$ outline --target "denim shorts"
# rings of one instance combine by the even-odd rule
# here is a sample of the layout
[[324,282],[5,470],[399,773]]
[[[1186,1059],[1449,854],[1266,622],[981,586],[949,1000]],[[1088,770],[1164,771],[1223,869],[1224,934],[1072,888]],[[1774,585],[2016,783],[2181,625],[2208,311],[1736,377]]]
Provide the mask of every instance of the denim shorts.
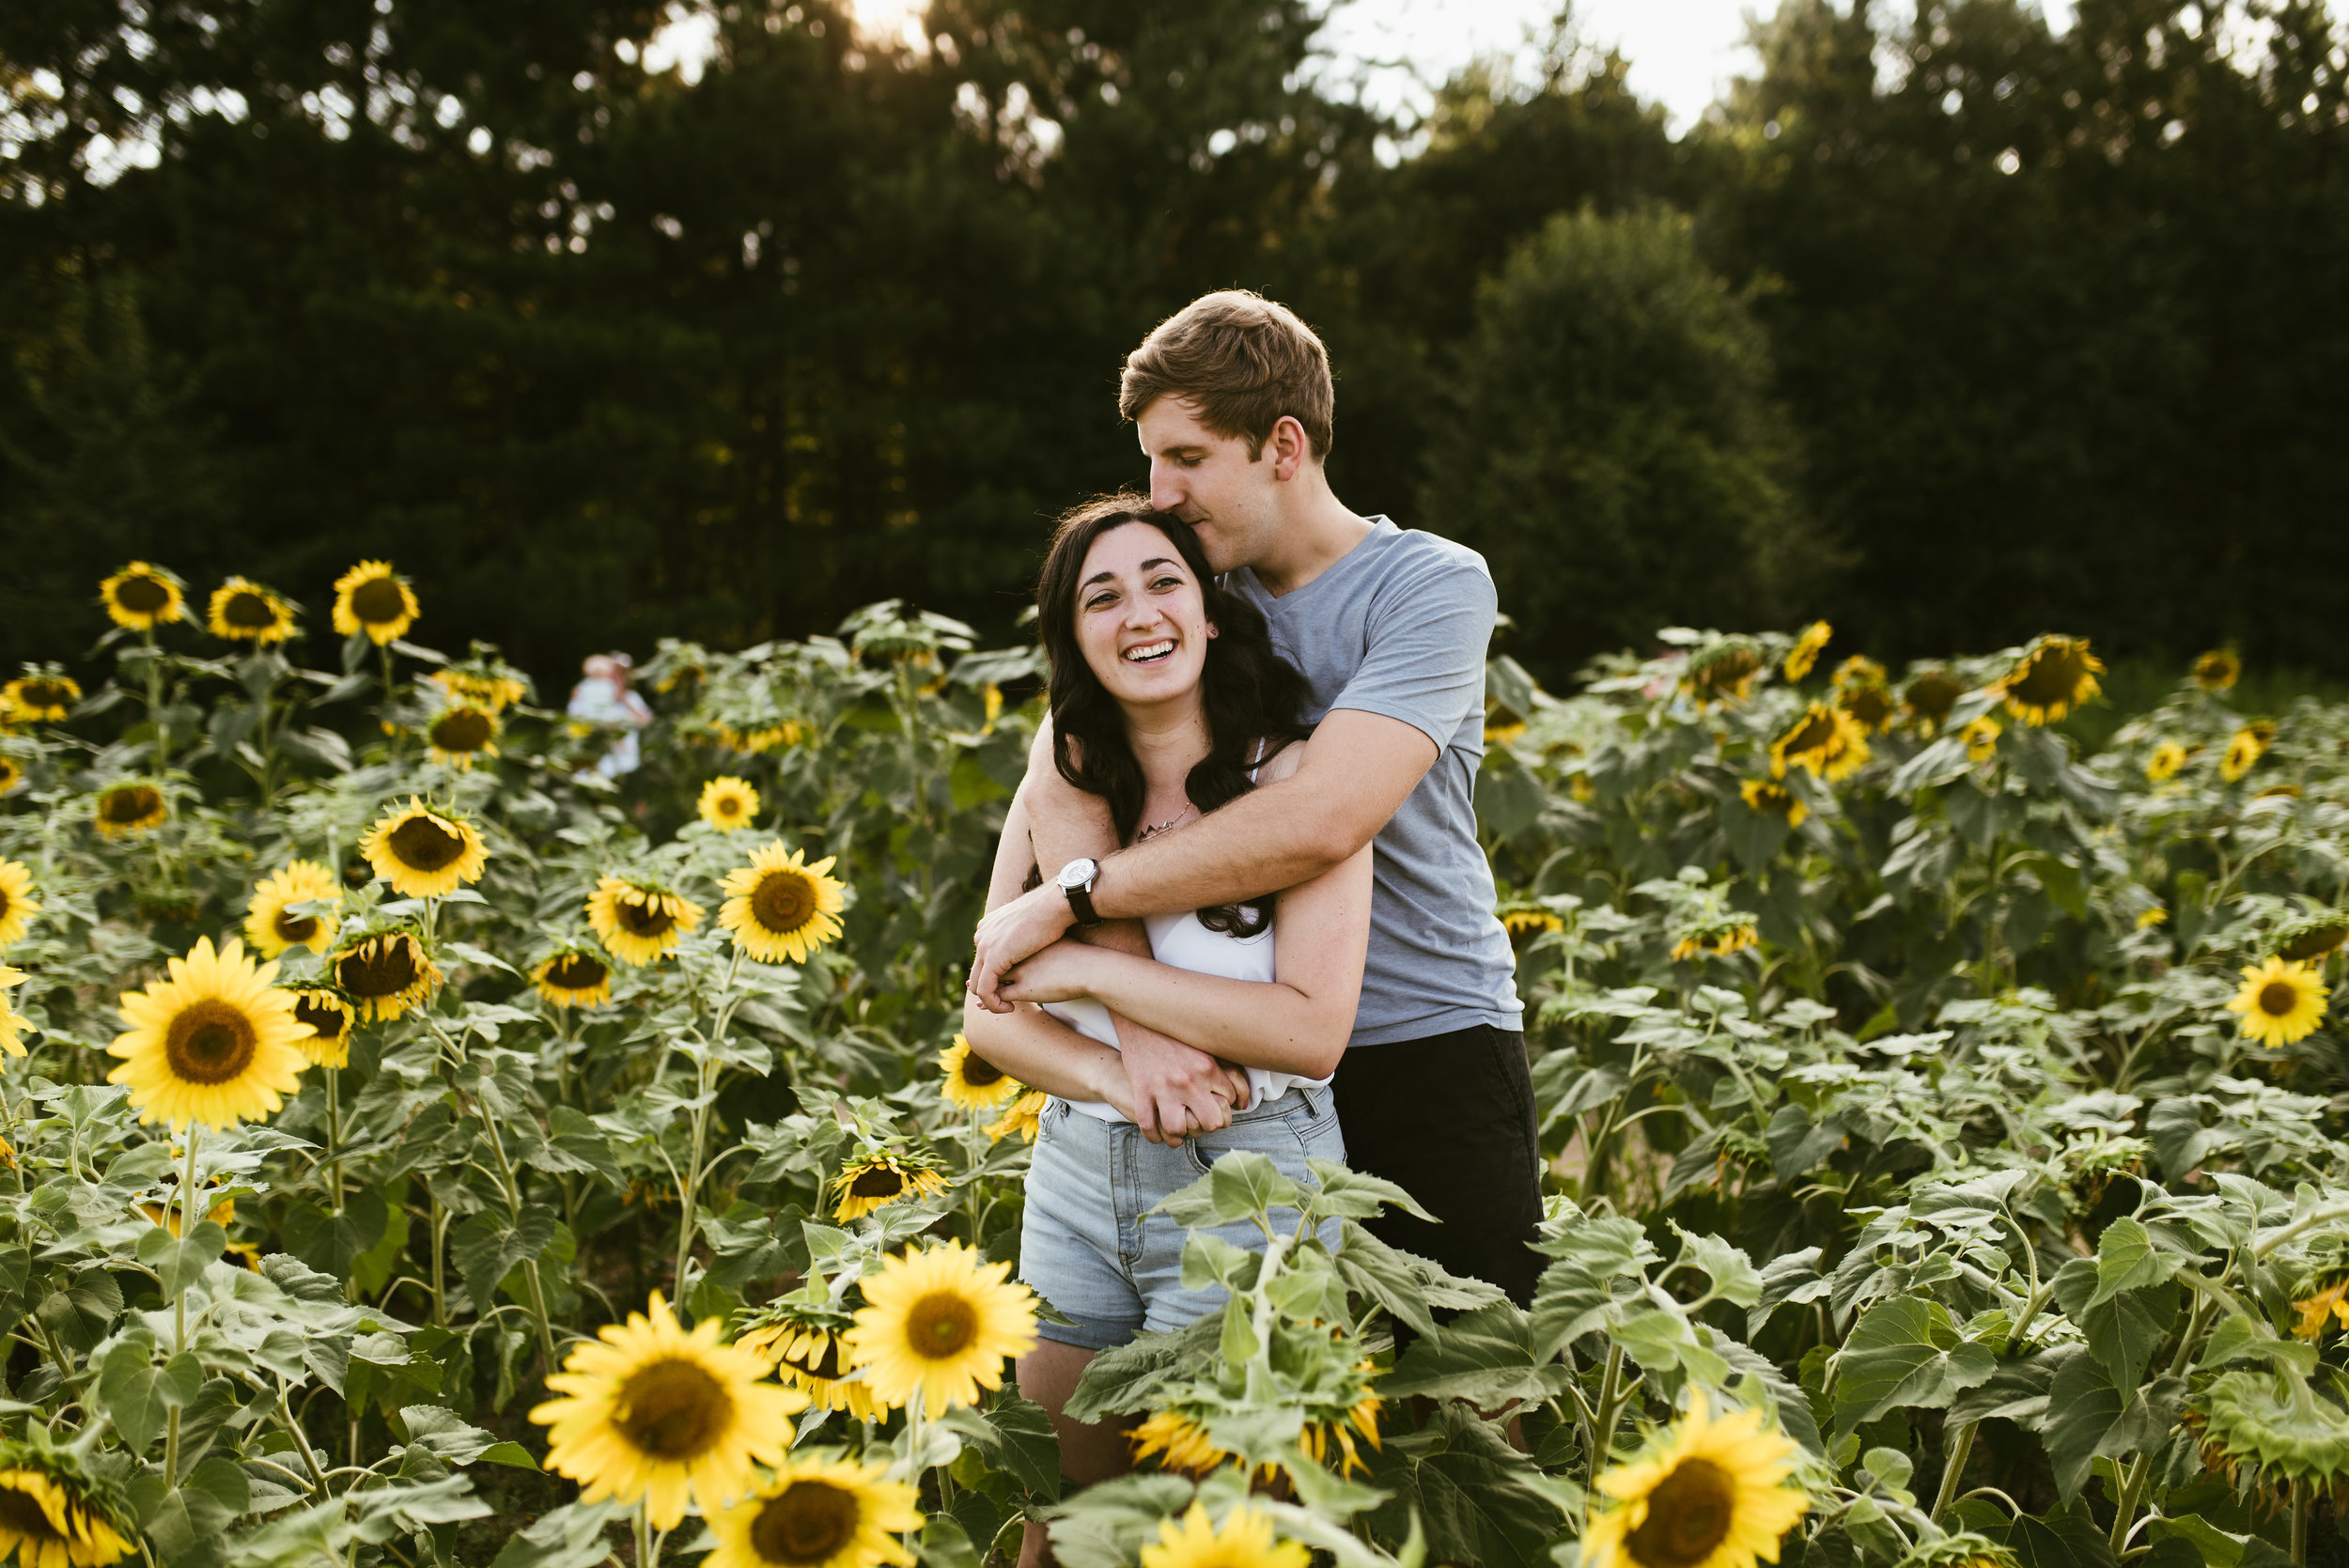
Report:
[[[1346,1152],[1329,1088],[1300,1087],[1236,1114],[1230,1126],[1170,1148],[1148,1141],[1132,1123],[1110,1123],[1076,1111],[1057,1097],[1046,1109],[1027,1181],[1019,1278],[1075,1325],[1038,1324],[1044,1338],[1097,1351],[1126,1343],[1141,1332],[1176,1330],[1222,1307],[1228,1294],[1220,1286],[1190,1291],[1181,1284],[1181,1259],[1187,1233],[1165,1215],[1147,1215],[1159,1202],[1206,1174],[1214,1160],[1236,1150],[1258,1151],[1301,1187],[1315,1185],[1304,1163],[1310,1157],[1342,1163]],[[1252,1221],[1218,1227],[1210,1233],[1246,1250],[1262,1250],[1265,1237]]]

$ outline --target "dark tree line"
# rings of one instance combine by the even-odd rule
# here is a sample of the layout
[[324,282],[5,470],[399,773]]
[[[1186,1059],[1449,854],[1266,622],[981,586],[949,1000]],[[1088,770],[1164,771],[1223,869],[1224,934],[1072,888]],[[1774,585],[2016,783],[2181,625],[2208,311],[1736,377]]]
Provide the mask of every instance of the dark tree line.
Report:
[[97,579],[133,556],[176,566],[200,592],[239,570],[299,598],[322,637],[328,583],[353,559],[388,555],[417,581],[429,642],[488,637],[549,676],[589,649],[679,634],[729,644],[829,629],[852,605],[896,596],[1008,632],[1051,512],[1141,472],[1112,403],[1117,363],[1148,325],[1205,288],[1241,284],[1292,303],[1325,334],[1341,374],[1334,480],[1347,501],[1470,540],[1501,565],[1517,652],[1551,676],[1667,621],[1725,624],[1825,613],[1881,657],[1992,646],[2050,626],[2089,632],[2112,652],[2172,657],[2233,638],[2255,659],[2349,671],[2329,622],[2349,552],[2341,513],[2341,390],[2349,378],[2349,189],[2341,33],[2321,6],[2085,0],[2061,37],[2011,0],[1921,6],[1913,28],[1797,0],[1763,29],[1764,72],[1679,142],[1625,86],[1623,63],[1560,41],[1538,86],[1464,75],[1390,163],[1378,116],[1299,83],[1315,24],[1301,0],[938,0],[926,50],[875,44],[829,4],[725,6],[718,55],[697,84],[646,72],[640,48],[665,8],[546,0],[488,8],[448,0],[31,0],[0,8],[0,660],[78,655],[91,638]]

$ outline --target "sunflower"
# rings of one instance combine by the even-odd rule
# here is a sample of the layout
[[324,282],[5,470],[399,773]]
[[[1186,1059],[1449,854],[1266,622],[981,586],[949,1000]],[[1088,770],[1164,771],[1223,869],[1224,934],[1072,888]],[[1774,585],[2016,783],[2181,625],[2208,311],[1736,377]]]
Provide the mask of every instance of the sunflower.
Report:
[[1129,1432],[1128,1438],[1136,1464],[1155,1459],[1160,1468],[1201,1478],[1237,1457],[1217,1446],[1208,1436],[1203,1425],[1178,1411],[1170,1409],[1153,1412]]
[[2038,639],[1992,688],[2004,697],[2009,714],[2034,728],[2057,722],[2099,693],[2097,677],[2106,668],[2090,651],[2090,641],[2050,634]]
[[295,945],[304,946],[322,954],[334,944],[336,924],[331,917],[289,914],[288,906],[318,901],[338,906],[341,891],[332,871],[319,862],[297,859],[260,882],[255,890],[244,924],[245,936],[260,957],[274,959]]
[[528,695],[529,686],[520,674],[500,662],[483,660],[433,672],[430,678],[450,702],[466,704],[497,715]]
[[363,934],[346,943],[329,957],[327,967],[339,989],[350,999],[361,1019],[386,1023],[421,1005],[443,978],[414,934],[397,929]]
[[338,1068],[349,1064],[349,1043],[356,1018],[353,1005],[334,990],[312,987],[295,989],[294,1017],[309,1032],[295,1043],[314,1065]]
[[623,963],[638,967],[656,963],[699,924],[703,911],[700,906],[666,890],[614,876],[604,876],[590,897],[586,910],[591,926],[609,953]]
[[2295,1299],[2293,1305],[2301,1316],[2292,1331],[2296,1337],[2312,1341],[2318,1339],[2329,1326],[2327,1319],[2337,1319],[2342,1327],[2349,1327],[2349,1275],[2341,1275],[2321,1288],[2311,1281],[2309,1296]]
[[1820,654],[1832,639],[1833,631],[1830,624],[1822,620],[1812,623],[1800,632],[1783,662],[1783,674],[1789,682],[1797,682],[1807,677]]
[[1902,692],[1902,703],[1921,731],[1929,735],[1937,732],[1966,690],[1965,683],[1944,668],[1930,667],[1913,675]]
[[599,955],[579,947],[569,947],[550,956],[534,969],[531,976],[540,996],[552,1005],[562,1007],[604,1005],[611,1001],[611,970]]
[[1670,952],[1672,961],[1686,961],[1708,956],[1725,958],[1758,944],[1757,931],[1751,924],[1734,921],[1717,924],[1683,936]]
[[25,1021],[14,1010],[8,992],[26,978],[23,972],[0,963],[0,1050],[11,1055],[22,1056],[28,1054],[22,1043],[21,1032]]
[[1734,637],[1722,639],[1696,651],[1688,657],[1680,690],[1702,708],[1714,701],[1742,702],[1750,693],[1753,681],[1764,666],[1764,656],[1749,638]]
[[[2278,928],[2272,939],[2274,955],[2290,962],[2308,963],[2323,958],[2349,939],[2349,912],[2327,908],[2294,920]],[[0,937],[0,945],[5,945],[5,939]]]
[[405,897],[438,897],[453,892],[461,884],[477,880],[487,864],[487,851],[477,831],[462,819],[437,815],[412,797],[407,806],[384,814],[361,838],[359,848],[377,875],[388,880],[395,892]]
[[1830,680],[1835,705],[1857,720],[1864,732],[1872,733],[1888,727],[1898,707],[1888,683],[1887,672],[1881,664],[1860,654],[1846,659],[1834,673]]
[[2195,684],[2205,691],[2217,691],[2233,688],[2241,678],[2242,665],[2240,658],[2233,650],[2221,648],[2206,652],[2195,660],[2191,673]]
[[53,1474],[20,1465],[0,1470],[0,1561],[13,1554],[19,1568],[102,1568],[132,1555],[137,1548],[117,1530],[89,1497]]
[[73,706],[80,702],[83,694],[77,682],[62,674],[27,665],[27,675],[8,681],[0,690],[0,710],[9,711],[16,722],[62,722],[68,718]]
[[235,575],[210,595],[208,621],[212,635],[230,641],[249,641],[264,646],[288,640],[297,631],[294,607],[269,588]]
[[0,859],[0,951],[24,938],[32,916],[40,912],[42,907],[30,896],[32,885],[29,870],[19,862]]
[[901,1200],[922,1197],[946,1190],[946,1182],[918,1157],[898,1150],[864,1154],[844,1161],[841,1174],[833,1180],[838,1199],[834,1218],[845,1224]]
[[2156,744],[2144,764],[2144,773],[2149,782],[2159,784],[2167,782],[2182,768],[2187,759],[2187,752],[2182,744],[2173,740],[2165,740]]
[[760,799],[757,789],[740,778],[728,776],[712,779],[706,784],[697,802],[697,812],[702,821],[722,831],[731,831],[751,824],[758,813]]
[[1782,816],[1789,829],[1798,828],[1807,817],[1809,809],[1800,799],[1781,784],[1757,779],[1748,779],[1740,784],[1740,797],[1747,806],[1758,814]]
[[1779,1540],[1809,1509],[1807,1495],[1782,1483],[1795,1467],[1796,1448],[1782,1434],[1765,1428],[1761,1412],[1741,1408],[1714,1422],[1702,1399],[1639,1460],[1612,1467],[1599,1478],[1596,1489],[1616,1503],[1595,1517],[1584,1540],[1584,1560],[1594,1568],[1633,1563],[1641,1568],[1750,1568],[1758,1560],[1777,1561]]
[[2273,739],[2273,725],[2248,724],[2240,729],[2231,738],[2220,766],[2221,776],[2226,782],[2232,783],[2241,780],[2264,754]]
[[1028,1090],[1014,1101],[1002,1118],[983,1129],[990,1141],[996,1141],[1016,1132],[1031,1144],[1035,1141],[1040,1130],[1041,1114],[1050,1097],[1041,1091]]
[[1563,931],[1564,920],[1553,911],[1531,906],[1506,909],[1500,914],[1501,922],[1514,942],[1521,946],[1542,935]]
[[132,781],[116,784],[101,792],[95,802],[94,822],[99,834],[108,839],[118,839],[160,826],[167,816],[164,796],[152,784]]
[[2002,727],[1997,720],[1987,715],[1983,715],[1969,722],[1960,734],[1970,760],[1976,762],[1987,761],[1995,755]]
[[941,1093],[950,1104],[972,1112],[993,1110],[1022,1093],[1022,1085],[972,1049],[964,1034],[957,1033],[951,1045],[940,1052],[936,1059],[944,1076]]
[[753,1487],[753,1461],[781,1469],[794,1435],[789,1418],[808,1404],[803,1393],[762,1381],[766,1368],[755,1355],[720,1342],[720,1318],[706,1318],[690,1332],[680,1327],[660,1293],[654,1292],[646,1313],[630,1313],[626,1324],[602,1327],[599,1342],[579,1344],[546,1387],[564,1397],[544,1402],[530,1411],[530,1420],[550,1428],[547,1467],[582,1483],[583,1502],[612,1498],[625,1508],[644,1499],[654,1529],[673,1529],[684,1517],[689,1495],[707,1516]]
[[2242,1035],[2266,1046],[2277,1047],[2297,1042],[2313,1032],[2325,1016],[2329,993],[2311,966],[2271,956],[2263,965],[2245,967],[2241,971],[2246,984],[2225,1006],[2238,1015]]
[[780,844],[769,844],[753,853],[751,864],[729,873],[723,885],[728,896],[719,921],[749,955],[764,963],[804,962],[810,952],[836,939],[842,930],[836,914],[845,907],[845,885],[826,875],[834,863],[833,856],[807,864],[799,849],[786,854]]
[[810,1458],[787,1462],[759,1492],[720,1513],[709,1524],[718,1544],[703,1568],[879,1568],[883,1565],[911,1565],[915,1559],[897,1537],[922,1529],[915,1485],[889,1480],[886,1465]]
[[201,937],[188,955],[168,960],[169,978],[122,995],[119,1008],[132,1028],[117,1036],[108,1050],[123,1062],[108,1075],[108,1082],[126,1085],[142,1123],[167,1120],[176,1128],[196,1120],[217,1128],[271,1115],[296,1088],[306,1061],[298,1045],[303,1032],[294,1018],[294,997],[273,987],[275,964],[256,965],[233,939],[216,953],[210,939]]
[[908,1403],[919,1391],[929,1413],[941,1414],[950,1405],[976,1403],[980,1389],[1000,1388],[1004,1359],[1026,1353],[1035,1343],[1034,1296],[1024,1284],[1005,1282],[1009,1262],[988,1263],[957,1240],[893,1257],[861,1282],[867,1301],[848,1337],[849,1351],[865,1373],[875,1397],[892,1407]]
[[1143,1547],[1140,1557],[1141,1568],[1306,1568],[1312,1557],[1306,1545],[1295,1541],[1276,1541],[1271,1516],[1244,1502],[1233,1507],[1221,1527],[1213,1526],[1204,1506],[1194,1499],[1180,1521],[1161,1518],[1158,1542]]
[[1523,721],[1486,724],[1483,737],[1486,745],[1506,744],[1515,742],[1526,734],[1529,726]]
[[[740,1333],[735,1343],[771,1361],[781,1381],[806,1393],[815,1407],[847,1412],[852,1420],[877,1421],[886,1417],[888,1407],[876,1400],[864,1380],[848,1378],[849,1364],[844,1337],[847,1322],[814,1322],[788,1315],[766,1322]],[[761,1312],[776,1311],[771,1305]]]
[[714,737],[723,746],[738,753],[754,755],[797,743],[805,737],[805,728],[796,721],[786,721],[782,723],[743,731],[723,723],[713,725]]
[[336,580],[333,622],[335,631],[346,638],[363,630],[378,647],[403,636],[420,613],[418,603],[405,580],[396,575],[389,561],[363,561]]
[[492,711],[465,703],[458,703],[444,708],[432,718],[425,732],[432,760],[468,771],[476,759],[499,755],[495,741],[501,726]]
[[10,793],[22,784],[23,777],[21,768],[9,757],[0,754],[0,797],[4,797]]
[[1790,763],[1803,767],[1815,776],[1833,781],[1845,777],[1867,761],[1871,751],[1858,722],[1847,713],[1820,702],[1812,702],[1802,716],[1773,743],[1770,751],[1772,778],[1782,778]]
[[2140,912],[2135,919],[2135,928],[2140,930],[2152,928],[2167,924],[2170,914],[2164,906],[2156,904]]
[[160,625],[179,622],[186,616],[184,582],[170,570],[136,560],[101,582],[101,596],[109,615],[117,625],[127,629],[145,631]]

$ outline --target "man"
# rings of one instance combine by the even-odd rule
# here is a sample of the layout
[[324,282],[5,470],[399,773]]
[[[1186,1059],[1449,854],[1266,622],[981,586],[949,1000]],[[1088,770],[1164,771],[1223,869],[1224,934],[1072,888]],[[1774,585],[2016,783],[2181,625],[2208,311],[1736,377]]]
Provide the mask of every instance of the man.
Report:
[[[1539,1155],[1511,944],[1497,919],[1491,872],[1476,840],[1471,793],[1482,753],[1483,676],[1497,593],[1480,556],[1433,536],[1355,515],[1334,497],[1323,468],[1332,442],[1333,389],[1325,347],[1291,311],[1247,292],[1210,293],[1159,326],[1127,360],[1119,399],[1150,464],[1152,503],[1191,524],[1211,565],[1267,614],[1276,646],[1308,676],[1317,728],[1302,767],[1178,832],[1119,849],[1103,803],[1060,779],[1041,735],[1020,792],[1045,884],[988,915],[980,926],[971,989],[989,1008],[1007,1009],[997,989],[1006,970],[1080,924],[1086,939],[1149,954],[1140,917],[1247,900],[1308,880],[1376,840],[1371,941],[1360,1008],[1332,1091],[1353,1166],[1397,1182],[1442,1223],[1390,1215],[1374,1227],[1386,1240],[1530,1301],[1542,1260],[1527,1247],[1540,1219]],[[1220,1128],[1247,1095],[1246,1079],[1199,1050],[1117,1019],[1143,1134],[1163,1142]]]

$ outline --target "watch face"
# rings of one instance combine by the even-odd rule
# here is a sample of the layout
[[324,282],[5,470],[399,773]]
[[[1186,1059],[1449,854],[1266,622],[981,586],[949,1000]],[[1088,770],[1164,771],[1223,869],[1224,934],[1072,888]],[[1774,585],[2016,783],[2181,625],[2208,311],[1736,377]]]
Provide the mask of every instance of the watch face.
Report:
[[1095,861],[1081,858],[1066,863],[1056,878],[1057,884],[1065,890],[1085,887],[1094,877],[1097,869]]

